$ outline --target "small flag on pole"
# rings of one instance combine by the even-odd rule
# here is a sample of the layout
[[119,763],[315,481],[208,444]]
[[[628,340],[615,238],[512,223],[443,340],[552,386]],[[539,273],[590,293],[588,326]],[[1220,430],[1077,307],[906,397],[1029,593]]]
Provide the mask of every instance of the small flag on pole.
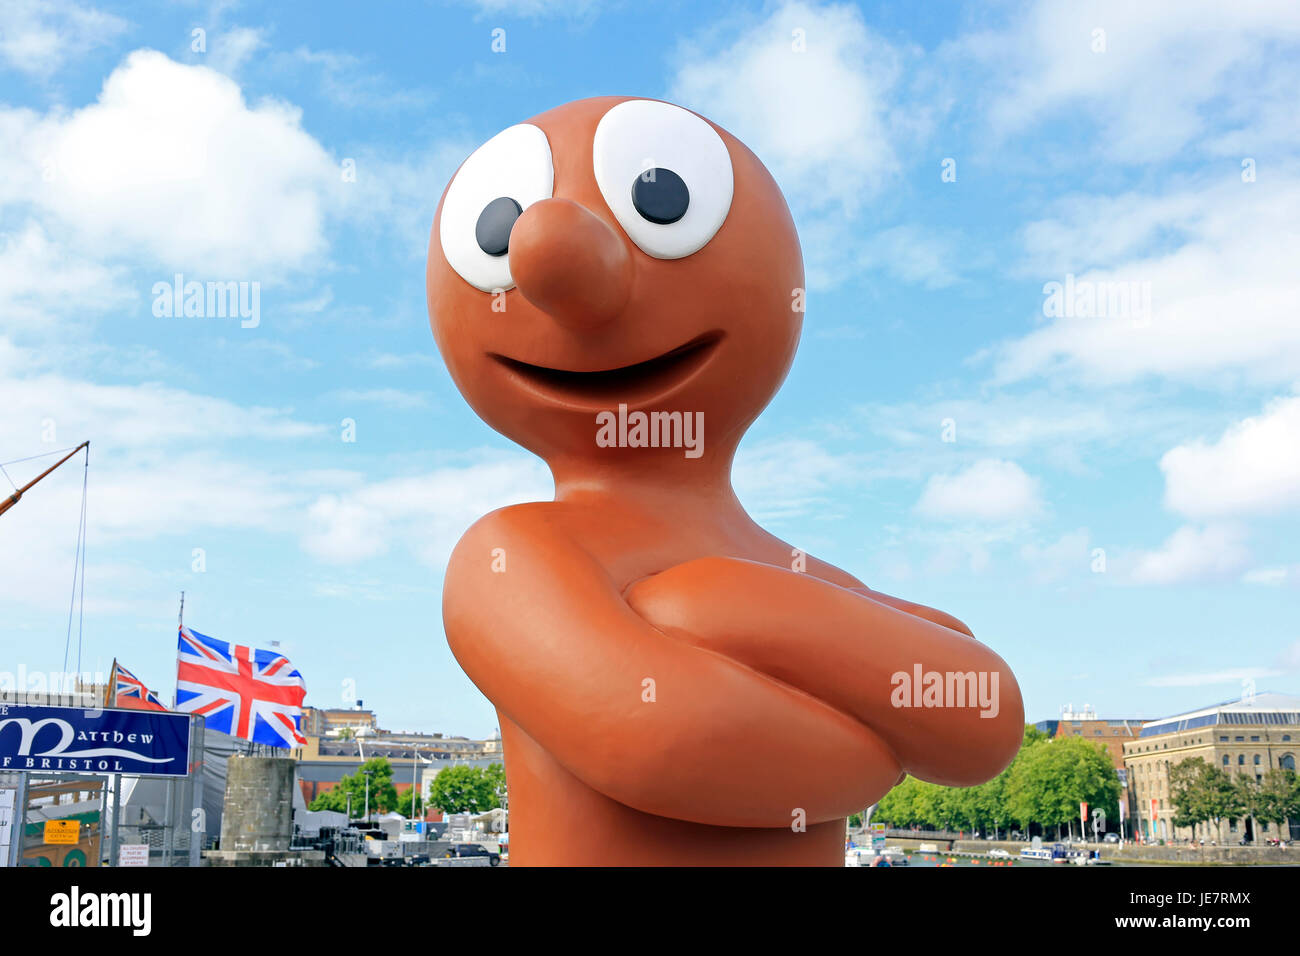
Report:
[[137,678],[114,659],[108,697],[108,707],[166,712],[167,708],[161,702],[155,692],[151,691]]
[[304,745],[306,741],[301,732],[301,708],[306,692],[303,677],[284,656],[277,651],[235,645],[204,635],[183,626],[179,629],[176,710],[205,716],[208,727],[244,739],[274,747],[291,748]]

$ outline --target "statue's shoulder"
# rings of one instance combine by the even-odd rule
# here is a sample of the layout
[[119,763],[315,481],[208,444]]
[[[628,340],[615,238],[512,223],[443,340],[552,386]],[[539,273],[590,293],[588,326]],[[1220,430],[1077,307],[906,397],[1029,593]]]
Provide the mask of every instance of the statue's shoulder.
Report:
[[477,561],[486,553],[492,553],[528,539],[552,538],[563,532],[563,508],[553,502],[527,502],[508,506],[495,510],[478,519],[464,532],[452,553],[449,563],[449,570],[455,569],[461,562],[471,559]]

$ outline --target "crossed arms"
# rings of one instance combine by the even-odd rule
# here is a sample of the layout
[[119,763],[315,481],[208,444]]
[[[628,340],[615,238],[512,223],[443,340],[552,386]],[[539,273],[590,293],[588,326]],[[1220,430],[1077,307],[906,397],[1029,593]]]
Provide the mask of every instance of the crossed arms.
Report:
[[[467,532],[452,556],[444,588],[444,623],[451,649],[469,676],[498,708],[585,784],[628,806],[667,817],[723,826],[786,827],[800,809],[810,824],[843,817],[880,798],[906,771],[945,784],[975,783],[996,775],[1013,757],[1022,732],[1020,695],[1006,663],[965,633],[889,604],[897,600],[851,590],[784,569],[732,558],[696,559],[643,580],[622,595],[603,568],[538,509],[512,508],[490,514]],[[892,708],[890,676],[915,664],[944,671],[999,671],[999,715],[981,719],[976,710]],[[505,571],[493,571],[493,549],[504,549]]]

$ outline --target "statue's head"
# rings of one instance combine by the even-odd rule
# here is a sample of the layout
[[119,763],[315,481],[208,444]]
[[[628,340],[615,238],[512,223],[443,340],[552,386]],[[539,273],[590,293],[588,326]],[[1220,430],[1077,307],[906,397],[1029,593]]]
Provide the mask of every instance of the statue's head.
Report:
[[602,96],[568,103],[498,133],[467,158],[444,192],[433,226],[427,261],[427,303],[434,335],[454,381],[471,406],[493,428],[552,462],[603,458],[632,451],[596,445],[596,414],[626,406],[629,411],[702,413],[714,453],[730,455],[744,430],[776,392],[792,361],[802,323],[803,271],[798,238],[780,189],[757,157],[726,131],[680,107],[654,100]]

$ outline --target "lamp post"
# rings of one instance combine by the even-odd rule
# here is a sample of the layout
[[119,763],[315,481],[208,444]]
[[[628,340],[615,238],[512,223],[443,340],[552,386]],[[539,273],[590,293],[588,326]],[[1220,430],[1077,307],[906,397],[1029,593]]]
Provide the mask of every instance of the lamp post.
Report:
[[503,783],[498,787],[496,792],[500,806],[503,811],[502,827],[501,831],[508,841],[508,793],[506,785]]
[[363,769],[361,770],[365,777],[365,818],[368,825],[370,821],[369,800],[370,777],[375,771],[372,769]]
[[413,749],[412,766],[412,803],[411,818],[414,822],[416,818],[417,777],[420,759],[418,753],[418,746]]

